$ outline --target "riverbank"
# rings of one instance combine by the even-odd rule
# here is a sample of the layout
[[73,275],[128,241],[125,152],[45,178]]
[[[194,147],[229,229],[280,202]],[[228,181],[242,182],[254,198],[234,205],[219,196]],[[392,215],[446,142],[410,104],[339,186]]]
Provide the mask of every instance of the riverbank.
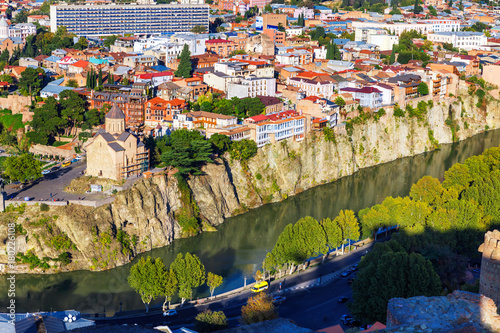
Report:
[[[174,240],[171,245],[140,254],[139,257],[149,255],[162,258],[167,265],[180,253],[190,252],[197,255],[206,266],[206,270],[224,276],[224,283],[216,292],[221,293],[242,287],[246,276],[248,284],[252,282],[251,276],[258,269],[267,252],[271,250],[283,229],[287,224],[309,215],[319,220],[323,218],[336,216],[341,209],[349,209],[356,211],[380,203],[387,196],[407,196],[412,185],[425,175],[441,178],[446,170],[454,164],[463,162],[467,157],[480,154],[486,149],[500,145],[500,129],[481,134],[459,143],[442,146],[441,150],[415,156],[360,170],[351,176],[344,177],[332,183],[315,187],[277,203],[272,203],[228,219],[218,227],[218,232],[203,233],[195,237]],[[144,306],[138,296],[128,285],[127,279],[130,263],[114,269],[99,272],[81,271],[49,275],[29,274],[20,274],[16,276],[16,294],[19,300],[19,311],[36,311],[40,309],[61,309],[74,308],[82,312],[93,313],[113,310],[117,311],[123,302],[123,310],[140,309]],[[194,298],[205,297],[209,291],[202,288],[196,291]],[[4,279],[0,279],[0,287],[6,287]]]
[[[65,207],[52,207],[46,212],[40,212],[36,207],[27,209],[20,214],[2,215],[3,221],[16,219],[21,228],[16,240],[18,252],[32,251],[32,260],[17,267],[16,273],[56,273],[86,269],[97,271],[123,266],[138,254],[171,244],[173,240],[196,234],[196,227],[203,231],[210,231],[218,228],[228,218],[269,203],[280,202],[316,186],[333,182],[363,169],[390,162],[406,156],[414,156],[437,148],[442,145],[471,137],[488,129],[500,128],[500,106],[496,100],[490,101],[485,110],[474,109],[475,99],[467,95],[456,99],[430,106],[424,119],[394,116],[392,109],[387,109],[386,115],[379,119],[360,117],[351,122],[352,128],[344,133],[337,133],[332,137],[325,137],[321,132],[313,132],[301,142],[285,141],[263,147],[254,158],[244,163],[221,159],[204,167],[204,175],[192,177],[186,182],[164,174],[158,174],[151,178],[138,181],[132,188],[118,193],[114,203],[97,208],[72,205]],[[57,258],[62,252],[68,252],[72,262],[64,265],[59,261],[49,259],[43,264],[43,258]],[[0,252],[0,262],[7,262],[5,254]],[[6,237],[5,230],[1,230],[0,236]],[[52,238],[60,240],[53,243]],[[189,212],[196,217],[189,217]]]

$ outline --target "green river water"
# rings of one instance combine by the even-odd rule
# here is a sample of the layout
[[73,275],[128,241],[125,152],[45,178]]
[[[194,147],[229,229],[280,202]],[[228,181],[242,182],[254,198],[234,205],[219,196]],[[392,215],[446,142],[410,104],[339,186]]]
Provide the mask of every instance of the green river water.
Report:
[[[425,175],[442,178],[445,170],[455,163],[464,161],[467,157],[480,154],[487,148],[500,145],[500,129],[481,134],[459,143],[442,146],[441,150],[401,159],[388,163],[365,169],[334,182],[313,188],[279,203],[269,204],[232,218],[227,219],[217,232],[206,233],[187,239],[176,240],[170,245],[141,255],[160,256],[168,266],[179,252],[190,252],[198,255],[208,270],[224,277],[224,284],[215,291],[219,293],[243,286],[245,275],[250,283],[253,272],[260,268],[264,256],[274,245],[280,233],[288,223],[292,223],[305,216],[310,215],[317,219],[328,217],[334,218],[341,209],[350,209],[355,211],[382,202],[386,196],[404,196],[408,194],[412,184]],[[25,312],[73,309],[89,313],[118,311],[121,301],[123,310],[142,309],[143,305],[139,296],[127,285],[127,280],[130,264],[103,272],[80,271],[50,275],[16,275],[16,311]],[[4,310],[8,301],[6,279],[4,275],[0,280],[0,290],[4,291],[0,297]],[[201,289],[196,296],[205,296],[209,292],[205,289]]]

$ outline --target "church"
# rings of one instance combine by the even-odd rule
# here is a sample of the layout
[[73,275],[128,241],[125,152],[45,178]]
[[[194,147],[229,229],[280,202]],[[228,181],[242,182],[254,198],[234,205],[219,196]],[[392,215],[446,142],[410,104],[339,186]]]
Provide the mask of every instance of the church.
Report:
[[120,180],[141,174],[149,168],[149,152],[141,141],[134,135],[125,130],[125,115],[119,107],[115,104],[105,116],[105,130],[98,131],[94,138],[92,143],[87,146],[87,168],[86,175],[91,176]]

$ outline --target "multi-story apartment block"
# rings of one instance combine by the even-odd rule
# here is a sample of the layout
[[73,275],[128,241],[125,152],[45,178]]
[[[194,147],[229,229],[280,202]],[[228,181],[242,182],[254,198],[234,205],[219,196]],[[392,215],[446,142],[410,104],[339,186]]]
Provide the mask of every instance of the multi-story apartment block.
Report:
[[51,32],[55,32],[59,26],[66,26],[69,32],[81,36],[89,36],[118,35],[134,33],[143,33],[147,34],[189,31],[196,25],[202,25],[209,29],[209,5],[203,4],[126,4],[113,3],[101,5],[72,5],[64,4],[50,5]]
[[231,83],[227,83],[227,98],[230,99],[234,97],[241,98],[261,96],[275,96],[276,92],[276,78],[261,78],[250,76],[251,77],[240,79],[242,78],[236,78],[236,80]]
[[455,47],[462,49],[469,50],[475,49],[480,46],[487,45],[487,38],[484,33],[479,32],[465,31],[459,31],[457,32],[442,32],[430,34],[428,36],[428,40],[435,43],[447,43],[451,44]]
[[274,66],[264,61],[257,61],[242,59],[238,59],[234,61],[221,62],[214,64],[214,71],[223,73],[228,75],[235,76],[242,76],[246,77],[252,75],[258,77],[274,77]]
[[259,148],[267,144],[277,142],[286,139],[292,138],[297,141],[303,140],[306,133],[305,121],[306,117],[294,111],[290,110],[267,115],[258,115],[244,119],[244,123],[251,128],[251,136]]

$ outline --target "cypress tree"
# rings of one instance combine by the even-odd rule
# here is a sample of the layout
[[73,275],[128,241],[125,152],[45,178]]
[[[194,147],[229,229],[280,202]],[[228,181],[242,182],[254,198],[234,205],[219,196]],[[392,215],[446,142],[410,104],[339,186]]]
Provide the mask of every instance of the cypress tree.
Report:
[[186,43],[180,55],[180,60],[178,68],[176,72],[175,71],[175,76],[185,78],[191,78],[192,66],[190,56],[191,58],[191,56],[188,45]]
[[326,59],[330,60],[334,60],[334,53],[333,55],[334,50],[333,49],[331,41],[327,46]]
[[99,69],[98,80],[98,86],[101,87],[102,87],[103,83],[102,74],[102,69]]
[[334,43],[332,43],[332,51],[334,59],[335,60],[341,60],[342,57],[340,52],[336,44]]
[[109,84],[114,84],[114,78],[112,73],[110,71],[107,82]]
[[395,61],[395,45],[393,45],[391,54],[389,60],[389,64],[393,64]]

